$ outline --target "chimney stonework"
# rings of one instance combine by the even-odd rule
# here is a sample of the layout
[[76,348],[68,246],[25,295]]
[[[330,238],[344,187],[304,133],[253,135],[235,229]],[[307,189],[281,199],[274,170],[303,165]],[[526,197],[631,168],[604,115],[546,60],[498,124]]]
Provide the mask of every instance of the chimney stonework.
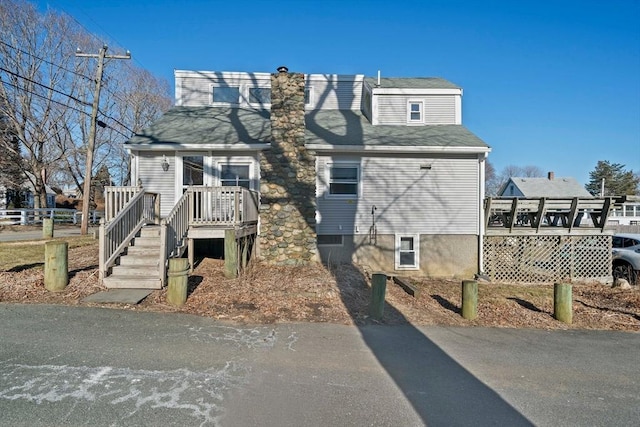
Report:
[[265,261],[276,264],[301,265],[318,261],[317,252],[317,241],[315,229],[315,195],[316,191],[315,162],[315,155],[304,147],[305,133],[304,96],[305,88],[304,73],[290,73],[283,67],[279,67],[279,72],[271,75],[271,149],[262,152],[260,160],[261,169],[260,186],[261,196],[260,225],[260,257]]
[[549,171],[551,172],[548,172],[548,180],[554,180],[555,176],[554,172],[553,171]]

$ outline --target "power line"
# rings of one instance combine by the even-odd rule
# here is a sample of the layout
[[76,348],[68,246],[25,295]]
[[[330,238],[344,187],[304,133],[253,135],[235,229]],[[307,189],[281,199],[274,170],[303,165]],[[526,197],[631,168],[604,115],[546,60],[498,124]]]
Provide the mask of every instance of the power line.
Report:
[[78,71],[72,70],[50,61],[36,55],[30,52],[25,51],[1,40],[0,42],[10,48],[32,57],[41,61],[59,68],[63,70],[74,74],[90,81],[94,80],[89,77],[84,75]]
[[44,84],[6,69],[0,66],[0,70],[19,78],[23,79],[37,85],[67,97],[79,103],[88,106],[92,105],[87,102],[81,100],[72,95],[63,92]]
[[[0,79],[3,85],[4,84],[14,87],[15,89],[22,90],[32,95],[39,97],[48,101],[65,107],[90,117],[89,113],[85,111],[67,104],[51,99],[43,95],[25,89],[15,85],[9,82],[4,81]],[[116,119],[101,112],[100,112],[104,117],[114,121],[129,131],[133,134],[136,133],[130,129]],[[115,131],[115,132],[128,139],[130,136],[125,134],[117,129],[109,125],[105,124],[105,126]]]

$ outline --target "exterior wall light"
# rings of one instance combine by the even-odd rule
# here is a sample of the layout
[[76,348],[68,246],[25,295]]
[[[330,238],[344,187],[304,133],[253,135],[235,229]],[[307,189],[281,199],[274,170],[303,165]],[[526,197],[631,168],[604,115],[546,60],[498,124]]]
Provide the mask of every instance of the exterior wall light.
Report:
[[167,172],[170,166],[166,158],[166,155],[163,155],[163,160],[161,165],[163,170],[163,171]]

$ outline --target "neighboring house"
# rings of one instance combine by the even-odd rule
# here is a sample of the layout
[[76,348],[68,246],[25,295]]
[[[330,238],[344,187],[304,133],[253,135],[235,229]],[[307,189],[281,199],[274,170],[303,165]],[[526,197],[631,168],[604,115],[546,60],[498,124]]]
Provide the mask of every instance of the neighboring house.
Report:
[[[14,207],[18,204],[21,208],[32,209],[34,206],[34,195],[35,191],[31,180],[27,179],[26,178],[20,191],[8,189],[0,185],[0,209],[6,209]],[[52,188],[45,184],[47,203],[47,207],[55,207],[55,201],[56,193]]]
[[[190,186],[219,187],[240,186],[260,193],[257,255],[269,263],[299,264],[321,259],[327,263],[356,262],[372,269],[398,274],[414,273],[442,277],[469,277],[478,272],[481,260],[485,161],[491,148],[462,125],[462,88],[441,78],[366,78],[362,75],[298,74],[281,67],[277,73],[175,71],[176,106],[125,145],[132,155],[132,183],[138,183],[148,192],[160,194],[160,217],[167,217]],[[201,200],[195,209],[203,210]]]
[[615,227],[616,226],[640,226],[640,196],[635,196],[629,195],[627,196],[623,196],[616,199],[616,203],[611,212],[611,214],[608,220],[608,225]]
[[501,188],[498,194],[499,197],[514,197],[533,198],[538,197],[561,198],[570,198],[574,197],[589,198],[593,197],[588,191],[573,178],[569,177],[555,177],[553,172],[549,172],[547,178],[511,177]]

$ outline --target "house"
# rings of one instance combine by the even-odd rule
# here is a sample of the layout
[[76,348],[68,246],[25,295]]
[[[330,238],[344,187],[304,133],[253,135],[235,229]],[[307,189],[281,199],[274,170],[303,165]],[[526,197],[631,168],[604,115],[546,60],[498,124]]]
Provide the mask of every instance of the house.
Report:
[[[291,73],[283,66],[273,73],[175,71],[176,106],[125,144],[131,155],[131,182],[138,183],[145,193],[159,197],[159,215],[176,236],[167,238],[192,245],[195,238],[229,238],[220,228],[233,216],[244,215],[244,224],[236,223],[235,237],[255,233],[255,255],[269,262],[294,265],[317,261],[329,263],[354,262],[391,273],[451,277],[469,277],[478,271],[481,258],[485,160],[491,148],[462,125],[462,88],[441,78],[371,78],[360,75],[307,74]],[[189,210],[188,225],[179,225],[174,218],[178,209]],[[232,188],[235,195],[227,197]]]
[[[34,179],[32,173],[26,172],[32,179],[25,179],[21,189],[19,191],[8,189],[1,185],[0,186],[0,209],[10,209],[16,207],[30,209],[34,209],[34,195],[35,191],[33,183]],[[55,207],[55,199],[56,193],[52,188],[45,184],[46,198],[48,207]]]
[[581,185],[573,178],[569,177],[560,177],[556,178],[554,172],[549,172],[547,178],[539,177],[511,177],[501,188],[498,194],[499,197],[526,197],[530,198],[537,197],[566,198],[576,197],[585,198],[592,198],[593,196]]

